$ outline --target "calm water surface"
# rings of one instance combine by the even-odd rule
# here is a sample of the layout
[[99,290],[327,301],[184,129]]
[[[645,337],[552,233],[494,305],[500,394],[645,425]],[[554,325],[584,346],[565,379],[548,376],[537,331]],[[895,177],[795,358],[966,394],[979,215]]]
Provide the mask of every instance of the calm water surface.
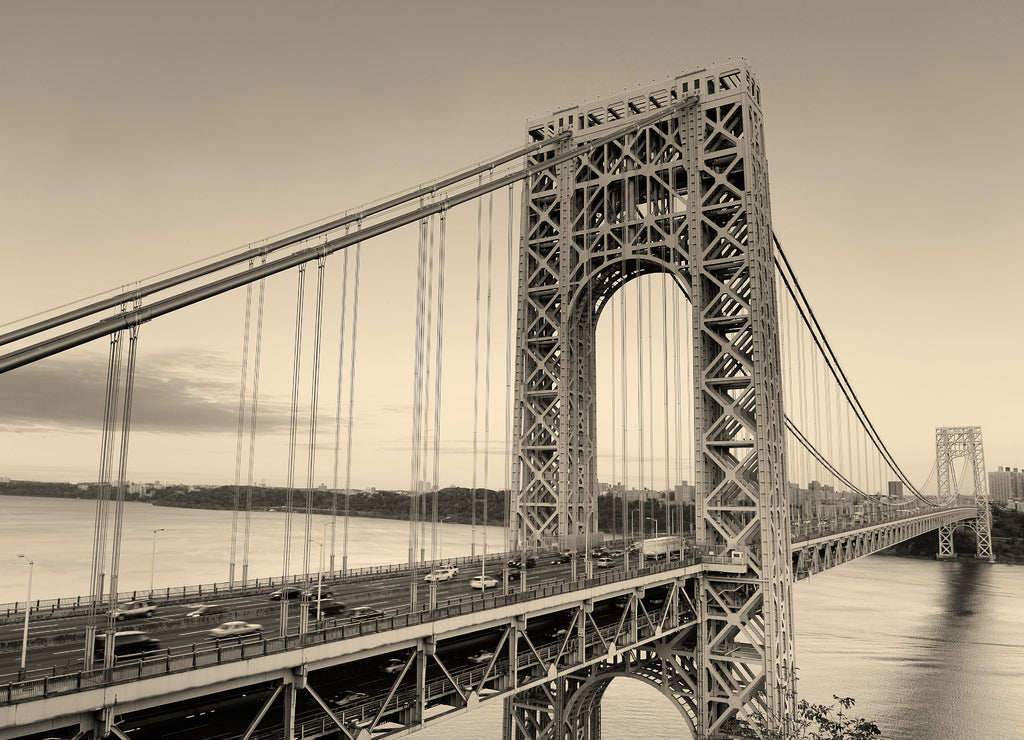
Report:
[[[857,698],[856,713],[880,724],[886,738],[893,740],[1017,740],[1024,738],[1024,566],[991,565],[965,560],[950,563],[872,556],[795,585],[795,626],[800,695],[812,701],[832,702],[832,694]],[[27,572],[17,553],[23,552],[35,559],[33,598],[64,596],[87,590],[94,502],[0,496],[0,603],[24,598]],[[124,589],[149,587],[153,529],[166,528],[158,536],[155,576],[156,587],[227,580],[231,512],[192,510],[130,504],[126,506],[121,578]],[[636,681],[618,678],[605,695],[603,717],[604,740],[677,740],[688,737],[671,705],[657,691]],[[408,545],[408,525],[397,521],[353,518],[350,533],[350,566],[404,561]],[[501,704],[497,702],[427,728],[416,736],[428,740],[472,740],[501,737]],[[284,515],[276,513],[253,514],[250,576],[280,575]],[[443,554],[469,554],[471,534],[469,525],[443,525]],[[501,529],[488,528],[489,547],[501,548]],[[320,540],[327,517],[317,517],[312,535]],[[293,541],[302,539],[302,517],[295,517]],[[298,541],[291,557],[293,572],[302,559]]]

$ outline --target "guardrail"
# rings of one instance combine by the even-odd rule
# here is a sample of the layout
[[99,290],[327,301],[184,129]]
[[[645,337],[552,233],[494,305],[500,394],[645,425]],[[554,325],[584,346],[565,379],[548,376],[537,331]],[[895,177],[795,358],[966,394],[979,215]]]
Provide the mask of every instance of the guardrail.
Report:
[[0,677],[0,705],[139,680],[143,678],[180,672],[284,652],[289,650],[371,634],[389,631],[423,623],[572,592],[691,566],[702,560],[696,557],[689,557],[681,561],[660,561],[630,570],[614,569],[572,582],[566,581],[542,584],[520,591],[502,595],[485,593],[448,599],[433,610],[421,609],[414,611],[408,606],[396,608],[391,616],[356,622],[328,621],[325,627],[300,635],[277,636],[228,644],[222,642],[213,647],[201,649],[194,645],[180,652],[161,650],[157,655],[145,654],[107,668],[90,669],[57,675],[58,668],[40,669]]
[[[287,585],[303,585],[308,581],[316,583],[319,572],[312,572],[308,574],[299,574],[284,578],[280,576],[254,579],[236,583],[222,582],[150,590],[146,589],[119,592],[116,603],[146,599],[167,604],[230,594],[246,595],[275,589]],[[409,572],[409,564],[405,562],[385,565],[349,569],[346,574],[339,570],[323,573],[323,583],[355,582],[384,575]],[[88,609],[95,601],[92,595],[28,601],[31,617],[39,618],[60,611]],[[446,565],[463,565],[480,562],[480,555],[447,558],[415,564],[416,571],[425,571]],[[0,605],[0,620],[24,614],[26,602],[12,602]],[[514,555],[510,552],[488,553],[488,562],[502,561]],[[101,608],[108,608],[111,600],[105,596],[96,603]],[[538,553],[551,553],[558,550],[550,547]]]
[[[299,574],[285,578],[278,576],[236,582],[233,586],[229,581],[150,590],[146,589],[120,592],[116,603],[146,599],[169,604],[230,594],[246,595],[275,589],[285,585],[298,585],[317,580],[318,572]],[[898,516],[880,517],[874,516],[858,522],[849,517],[839,520],[822,520],[812,525],[794,524],[790,527],[793,542],[867,528],[873,526],[937,513],[943,510],[926,511],[909,511]],[[61,612],[89,609],[94,600],[91,595],[29,601],[30,617],[41,618]],[[354,582],[384,575],[409,572],[409,563],[399,563],[350,569],[344,575],[341,570],[322,574],[324,583]],[[415,564],[416,571],[425,571],[448,564],[461,565],[478,562],[480,556],[460,556]],[[0,603],[0,620],[24,615],[26,602]],[[488,554],[488,562],[501,561],[513,556],[515,551]],[[599,543],[604,546],[623,546],[621,539]],[[538,555],[556,553],[559,548],[548,548],[537,551]],[[97,603],[100,608],[109,607],[110,598],[101,598]]]

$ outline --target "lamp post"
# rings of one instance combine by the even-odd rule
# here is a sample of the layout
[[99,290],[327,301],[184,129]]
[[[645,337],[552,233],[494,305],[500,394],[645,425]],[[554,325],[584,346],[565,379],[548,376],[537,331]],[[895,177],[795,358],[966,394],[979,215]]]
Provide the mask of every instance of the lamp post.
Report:
[[655,525],[654,530],[654,538],[657,539],[658,535],[658,519],[650,517],[644,517],[648,521],[653,521]]
[[18,554],[17,558],[24,558],[28,561],[29,569],[28,583],[23,630],[22,648],[20,662],[20,670],[24,672],[26,663],[27,641],[29,621],[31,594],[31,590],[34,561],[23,554]]
[[153,530],[153,535],[151,559],[150,597],[152,596],[154,586],[155,562],[157,533],[164,531],[166,530],[164,528],[161,528]]
[[438,531],[438,557],[439,562],[443,562],[444,557],[443,552],[443,523],[451,519],[453,517],[449,516],[439,520]]
[[[323,549],[327,542],[327,532],[328,528],[332,526],[333,522],[329,521],[323,524],[322,540],[323,544],[321,547],[321,563],[320,568],[321,574],[324,570],[324,564]],[[333,574],[333,566],[331,571]]]
[[317,605],[316,620],[319,622],[321,618],[322,580],[324,567],[324,547],[322,542],[310,537],[308,541],[318,545],[319,549],[319,568],[317,586]]

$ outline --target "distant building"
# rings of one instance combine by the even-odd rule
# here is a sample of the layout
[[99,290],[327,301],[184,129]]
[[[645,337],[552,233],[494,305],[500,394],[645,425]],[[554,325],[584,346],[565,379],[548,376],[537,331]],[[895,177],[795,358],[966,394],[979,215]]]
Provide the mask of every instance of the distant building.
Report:
[[904,487],[902,481],[888,481],[888,494],[890,499],[899,498],[903,498],[904,494]]
[[1005,504],[1012,499],[1024,499],[1024,473],[1015,468],[1000,467],[995,471],[989,471],[989,497],[991,502]]

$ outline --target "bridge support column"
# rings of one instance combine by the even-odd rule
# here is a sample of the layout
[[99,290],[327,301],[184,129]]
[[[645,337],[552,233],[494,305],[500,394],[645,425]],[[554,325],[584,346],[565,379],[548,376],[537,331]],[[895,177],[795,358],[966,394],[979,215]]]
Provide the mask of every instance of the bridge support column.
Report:
[[581,673],[556,678],[521,692],[505,700],[505,716],[503,724],[503,740],[600,740],[600,694],[588,702],[584,711],[578,707],[572,712],[567,711],[581,685],[589,679],[591,671],[585,668]]
[[290,672],[291,674],[284,679],[283,690],[283,737],[287,740],[295,740],[295,717],[297,692],[306,687],[306,668],[302,666]]
[[938,527],[938,552],[936,557],[941,560],[952,559],[956,557],[954,549],[953,536],[956,528],[956,524],[949,524]]
[[[517,542],[529,546],[568,542],[567,537],[593,530],[595,455],[595,331],[601,312],[624,284],[648,274],[668,273],[692,302],[696,516],[696,542],[703,556],[731,558],[734,552],[748,565],[746,600],[719,624],[718,602],[735,598],[733,584],[713,577],[698,594],[715,621],[700,632],[702,731],[709,735],[723,734],[737,712],[753,706],[784,725],[793,710],[792,569],[774,258],[759,84],[744,62],[732,62],[688,73],[627,97],[564,110],[527,124],[532,141],[571,136],[528,161],[536,169],[524,188],[519,280],[512,507]],[[739,668],[736,657],[722,651],[735,643],[756,645],[750,663]],[[575,152],[572,163],[560,158],[567,151]]]
[[[989,506],[988,479],[985,468],[981,428],[975,427],[941,427],[936,429],[936,450],[938,499],[940,504],[947,502],[959,493],[952,487],[955,480],[953,465],[954,458],[964,457],[972,467],[974,490],[974,504],[978,515],[969,524],[976,536],[976,558],[994,562],[991,541],[991,512]],[[939,546],[938,559],[954,558],[952,536],[956,525],[948,525],[939,529]]]

